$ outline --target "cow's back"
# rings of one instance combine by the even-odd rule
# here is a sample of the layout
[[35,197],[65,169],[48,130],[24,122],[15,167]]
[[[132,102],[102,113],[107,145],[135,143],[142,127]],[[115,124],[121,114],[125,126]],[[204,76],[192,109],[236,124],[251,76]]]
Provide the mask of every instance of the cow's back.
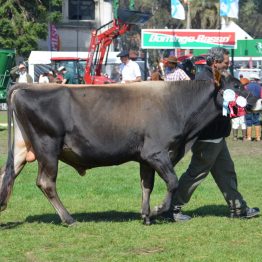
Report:
[[[137,160],[140,156],[140,152],[146,142],[151,141],[152,145],[168,149],[176,139],[181,137],[188,122],[190,114],[201,107],[202,101],[198,107],[194,107],[194,101],[197,105],[197,96],[193,102],[191,98],[193,83],[187,80],[186,83],[151,82],[128,85],[95,86],[67,88],[63,87],[57,88],[32,88],[18,89],[14,95],[14,109],[32,143],[36,142],[42,134],[55,141],[61,141],[63,148],[74,155],[78,162],[88,163],[88,167],[121,163],[131,160]],[[200,91],[195,91],[197,95],[203,99]],[[190,107],[188,101],[191,101]]]

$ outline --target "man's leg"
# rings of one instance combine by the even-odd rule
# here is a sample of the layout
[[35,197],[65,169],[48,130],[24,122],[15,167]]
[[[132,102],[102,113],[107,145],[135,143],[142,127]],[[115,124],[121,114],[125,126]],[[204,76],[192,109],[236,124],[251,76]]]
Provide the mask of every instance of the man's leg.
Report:
[[190,164],[186,172],[180,177],[179,181],[179,185],[174,195],[173,201],[174,217],[176,221],[176,213],[178,217],[177,220],[187,220],[189,219],[184,219],[180,212],[183,205],[188,203],[193,193],[197,187],[208,174],[210,170],[215,162],[218,155],[222,147],[221,143],[214,143],[198,141],[192,146],[192,156]]
[[241,216],[245,217],[245,213],[247,212],[250,214],[246,214],[250,217],[258,215],[260,209],[254,208],[254,210],[247,207],[247,205],[245,201],[240,193],[237,189],[237,178],[235,170],[234,165],[227,147],[226,141],[223,138],[222,145],[222,149],[217,157],[216,161],[211,169],[211,173],[215,181],[223,195],[230,209],[231,217],[241,217]]

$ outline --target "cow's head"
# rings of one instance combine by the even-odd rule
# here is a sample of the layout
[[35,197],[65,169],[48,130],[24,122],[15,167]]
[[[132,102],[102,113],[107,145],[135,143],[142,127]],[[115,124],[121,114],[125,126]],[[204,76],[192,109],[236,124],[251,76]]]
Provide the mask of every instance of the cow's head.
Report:
[[247,90],[245,88],[238,79],[233,77],[232,75],[227,72],[224,72],[220,75],[221,74],[213,75],[218,78],[215,81],[215,83],[219,82],[218,88],[219,90],[220,95],[221,93],[223,100],[222,98],[223,107],[228,106],[233,108],[235,112],[237,112],[237,108],[240,107],[244,107],[247,113],[252,111],[255,112],[262,111],[262,99],[256,97],[251,93]]

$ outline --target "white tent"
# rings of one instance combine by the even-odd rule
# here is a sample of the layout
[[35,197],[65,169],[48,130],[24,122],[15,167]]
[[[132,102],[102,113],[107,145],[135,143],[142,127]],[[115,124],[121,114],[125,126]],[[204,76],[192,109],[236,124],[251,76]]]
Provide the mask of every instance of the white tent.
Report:
[[243,40],[247,39],[248,40],[252,40],[253,38],[239,26],[234,22],[230,20],[227,21],[224,17],[221,17],[221,30],[228,30],[236,33],[236,41],[239,40]]

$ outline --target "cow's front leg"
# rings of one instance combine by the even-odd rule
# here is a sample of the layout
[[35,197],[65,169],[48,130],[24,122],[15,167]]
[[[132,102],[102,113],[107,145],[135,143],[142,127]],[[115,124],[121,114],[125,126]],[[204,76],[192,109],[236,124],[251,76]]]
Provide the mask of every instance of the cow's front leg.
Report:
[[59,198],[56,189],[56,182],[58,167],[58,160],[53,160],[49,159],[49,161],[39,161],[39,170],[37,180],[37,185],[41,190],[50,202],[55,209],[63,222],[69,225],[71,225],[76,222],[75,221],[66,209]]
[[168,211],[171,205],[173,194],[173,193],[178,186],[178,180],[176,175],[173,170],[173,167],[168,153],[160,149],[152,153],[145,155],[144,154],[144,158],[152,168],[154,168],[162,179],[165,181],[167,188],[167,192],[166,196],[164,200],[160,206],[158,206],[152,210],[150,216],[156,216]]
[[149,225],[151,224],[150,215],[150,195],[153,189],[154,185],[155,172],[153,168],[152,168],[148,165],[144,164],[140,164],[140,176],[141,180],[142,198],[142,206],[141,211],[142,217],[144,224]]

